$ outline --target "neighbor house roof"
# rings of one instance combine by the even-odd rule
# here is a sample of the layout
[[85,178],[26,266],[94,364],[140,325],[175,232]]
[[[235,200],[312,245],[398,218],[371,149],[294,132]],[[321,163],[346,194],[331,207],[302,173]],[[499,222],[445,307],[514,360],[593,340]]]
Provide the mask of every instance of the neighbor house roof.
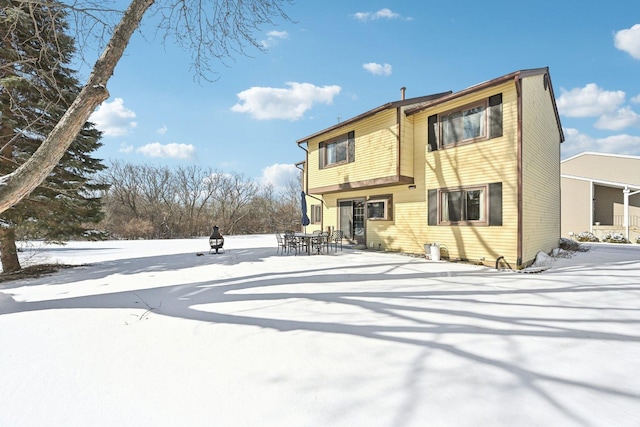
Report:
[[609,153],[604,153],[587,151],[575,155],[561,161],[561,163],[567,162],[583,156],[598,156],[607,157],[620,158],[634,160],[640,160],[640,156],[632,155],[619,154]]
[[561,175],[566,178],[581,179],[600,183],[604,185],[640,187],[640,156],[592,152],[584,152],[561,161]]

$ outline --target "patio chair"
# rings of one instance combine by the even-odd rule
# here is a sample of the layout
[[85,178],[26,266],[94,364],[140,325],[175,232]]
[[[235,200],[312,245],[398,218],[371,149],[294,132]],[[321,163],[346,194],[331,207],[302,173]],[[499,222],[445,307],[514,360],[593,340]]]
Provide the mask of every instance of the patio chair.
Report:
[[307,252],[307,254],[310,254],[311,250],[309,246],[309,241],[310,239],[303,237],[298,237],[294,236],[297,240],[298,249]]
[[329,244],[334,247],[334,251],[337,252],[338,244],[340,245],[340,249],[342,252],[342,241],[344,236],[344,232],[341,230],[334,230],[331,234],[329,238]]
[[299,241],[295,236],[293,231],[286,231],[284,235],[284,243],[286,247],[288,253],[294,249],[296,256],[301,245]]
[[277,252],[277,254],[284,254],[284,252],[289,249],[288,248],[283,237],[280,233],[277,232],[275,233],[278,245]]
[[319,233],[314,233],[315,235],[311,240],[312,248],[315,254],[321,254],[324,248],[328,249],[329,239],[329,232],[317,232]]

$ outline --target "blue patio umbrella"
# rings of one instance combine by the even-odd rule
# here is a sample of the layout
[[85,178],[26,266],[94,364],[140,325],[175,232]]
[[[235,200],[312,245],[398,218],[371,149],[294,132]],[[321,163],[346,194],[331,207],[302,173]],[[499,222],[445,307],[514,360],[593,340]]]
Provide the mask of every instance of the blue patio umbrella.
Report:
[[301,207],[302,217],[301,219],[302,225],[306,227],[306,226],[310,224],[310,220],[307,214],[307,209],[306,196],[304,191],[302,191],[301,194]]

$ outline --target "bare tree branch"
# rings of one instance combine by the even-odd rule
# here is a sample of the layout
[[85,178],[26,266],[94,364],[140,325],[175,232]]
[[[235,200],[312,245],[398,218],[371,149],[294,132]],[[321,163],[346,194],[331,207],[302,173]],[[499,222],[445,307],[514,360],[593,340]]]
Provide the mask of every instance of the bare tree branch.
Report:
[[57,163],[97,106],[109,97],[106,85],[123,53],[133,33],[138,26],[144,14],[153,3],[153,0],[133,0],[115,30],[109,43],[96,63],[87,83],[59,122],[30,159],[14,172],[0,179],[0,212],[3,212],[28,195],[43,181]]
[[[158,31],[164,33],[163,40],[173,40],[182,47],[192,52],[194,69],[198,78],[209,80],[214,71],[212,62],[231,58],[236,53],[245,54],[247,45],[262,50],[262,46],[252,35],[264,24],[273,24],[274,17],[290,20],[280,5],[292,0],[159,0],[131,0],[130,5],[122,15],[102,53],[94,66],[86,84],[64,115],[31,158],[12,173],[0,178],[0,212],[3,212],[31,193],[46,177],[61,158],[97,106],[110,97],[106,86],[132,35],[139,26],[144,15],[156,3],[155,17],[159,17]],[[50,0],[13,0],[32,8],[63,7],[70,11],[74,17],[73,23],[81,40],[81,48],[91,44],[94,37],[101,38],[110,30],[110,19],[120,15],[117,10],[109,6],[113,1],[73,0],[62,1]],[[2,58],[0,66],[19,67],[20,61],[28,61],[29,58]],[[0,18],[11,10],[2,8]],[[44,23],[34,22],[37,30]],[[0,37],[10,37],[10,31]],[[0,82],[4,85],[11,80],[7,79]],[[41,78],[48,78],[45,73]],[[34,38],[38,41],[37,32]]]

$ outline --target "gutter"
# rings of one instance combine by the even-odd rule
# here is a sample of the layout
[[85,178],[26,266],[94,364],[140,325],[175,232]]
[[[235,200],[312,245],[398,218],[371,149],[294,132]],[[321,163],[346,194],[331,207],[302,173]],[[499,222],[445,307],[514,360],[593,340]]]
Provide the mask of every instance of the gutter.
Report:
[[[305,166],[308,165],[308,155],[309,153],[307,149],[298,144],[299,147],[305,151],[306,155],[306,160],[296,163],[295,166],[297,168],[303,173],[303,191],[305,192],[305,196],[312,198],[319,201],[326,207],[326,204],[323,199],[318,198],[309,194],[308,191],[308,167]],[[305,165],[302,168],[301,165]]]

